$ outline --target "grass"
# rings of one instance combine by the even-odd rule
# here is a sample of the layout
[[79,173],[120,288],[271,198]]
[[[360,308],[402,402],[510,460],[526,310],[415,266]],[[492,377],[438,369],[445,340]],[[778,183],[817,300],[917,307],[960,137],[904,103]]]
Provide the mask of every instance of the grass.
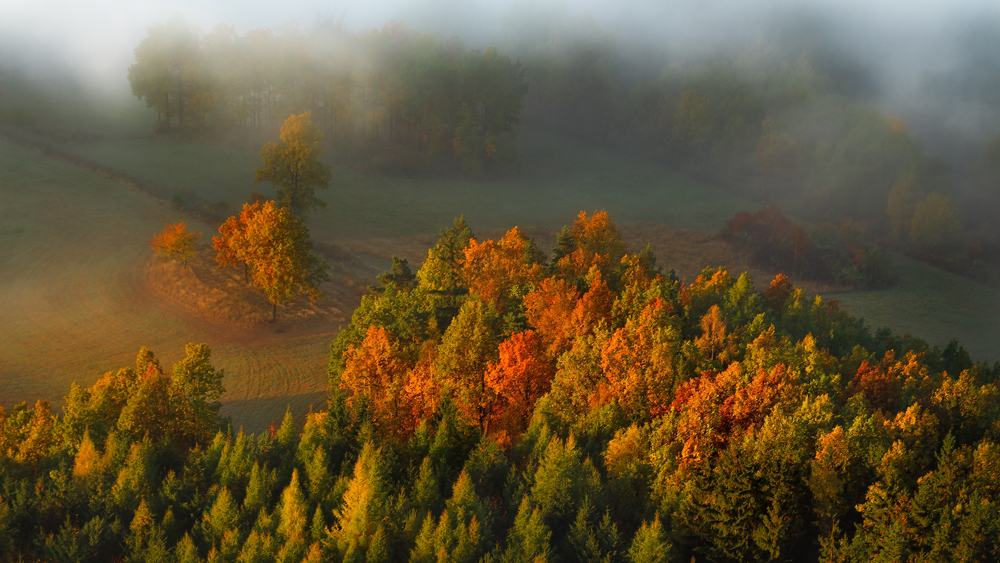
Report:
[[[223,414],[233,415],[235,424],[258,430],[281,418],[287,405],[300,412],[325,395],[328,346],[343,316],[319,326],[298,327],[290,324],[238,326],[191,313],[151,290],[147,280],[151,257],[147,240],[166,223],[182,219],[169,208],[100,176],[0,141],[0,284],[0,301],[5,305],[0,320],[0,403],[6,407],[23,400],[45,399],[58,407],[73,381],[88,386],[104,372],[133,364],[140,345],[155,350],[165,367],[180,359],[187,342],[207,342],[213,351],[213,365],[226,371]],[[211,226],[192,224],[193,228],[208,232]]]
[[[366,174],[335,167],[330,189],[319,194],[329,205],[310,217],[310,230],[318,240],[390,238],[435,234],[463,213],[474,231],[504,229],[515,225],[557,227],[571,223],[579,211],[607,209],[617,223],[644,221],[663,223],[672,227],[715,232],[735,213],[753,204],[655,164],[539,134],[525,134],[521,140],[522,165],[520,170],[500,178],[472,179],[419,179]],[[80,156],[153,182],[189,188],[207,201],[225,201],[235,210],[254,190],[266,195],[272,193],[270,184],[252,184],[253,169],[261,164],[255,153],[213,145],[152,138],[84,143],[73,149]]]
[[1000,289],[991,288],[970,280],[932,267],[895,253],[893,263],[901,282],[891,289],[840,293],[828,295],[838,299],[842,307],[856,316],[863,317],[872,327],[885,326],[900,334],[908,333],[943,347],[954,337],[968,350],[974,361],[987,360],[993,362],[1000,360]]

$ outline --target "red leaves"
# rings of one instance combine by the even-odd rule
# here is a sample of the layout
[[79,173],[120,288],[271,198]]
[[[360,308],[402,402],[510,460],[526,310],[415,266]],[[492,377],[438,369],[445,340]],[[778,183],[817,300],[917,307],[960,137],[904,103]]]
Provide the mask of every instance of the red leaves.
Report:
[[371,325],[361,346],[350,346],[345,354],[345,368],[341,375],[341,387],[352,392],[351,403],[365,397],[374,412],[374,418],[377,425],[391,435],[401,438],[409,436],[421,418],[421,408],[434,404],[427,399],[433,392],[433,385],[428,379],[426,365],[421,369],[413,369],[403,356],[403,352],[389,331],[376,325]]
[[545,344],[539,334],[532,330],[528,330],[512,335],[510,339],[499,344],[499,360],[490,364],[485,377],[487,385],[500,397],[504,400],[513,419],[520,423],[521,429],[527,424],[536,400],[548,391],[555,373],[554,365],[547,360]]
[[750,382],[746,381],[741,366],[735,362],[721,373],[706,372],[702,376],[684,383],[678,390],[670,409],[680,414],[678,430],[679,438],[685,441],[684,455],[688,462],[697,460],[712,452],[724,448],[732,439],[760,427],[778,405],[795,398],[797,389],[785,364],[779,364],[769,371],[760,371]]
[[765,297],[772,308],[776,311],[782,311],[785,303],[794,290],[794,287],[785,274],[779,272],[771,283],[769,288],[765,292]]
[[[863,361],[851,383],[852,392],[863,394],[871,406],[878,409],[891,410],[899,398],[901,390],[901,382],[899,376],[886,369],[884,365],[872,365],[867,361]],[[890,364],[893,359],[890,354],[888,358]]]
[[571,284],[562,279],[546,278],[537,289],[524,297],[525,312],[528,322],[537,330],[539,337],[545,342],[548,357],[554,360],[571,347],[571,339],[576,335],[572,329],[571,319],[580,295]]

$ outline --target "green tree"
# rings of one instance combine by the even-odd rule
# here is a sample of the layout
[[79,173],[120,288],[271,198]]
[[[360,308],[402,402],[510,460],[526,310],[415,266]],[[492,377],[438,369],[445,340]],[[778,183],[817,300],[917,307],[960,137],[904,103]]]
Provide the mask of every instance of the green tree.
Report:
[[283,124],[280,135],[280,143],[268,142],[259,153],[264,166],[256,170],[254,181],[270,181],[275,187],[280,206],[289,208],[298,216],[316,208],[323,208],[327,205],[315,196],[316,189],[327,189],[331,178],[331,167],[321,162],[323,133],[311,121],[311,112],[291,116]]
[[200,39],[196,30],[179,15],[164,24],[155,24],[148,29],[148,36],[135,48],[135,63],[128,68],[128,79],[134,95],[145,100],[147,106],[155,110],[164,127],[169,129],[171,120],[175,116],[179,126],[186,125],[186,111],[190,105],[192,95],[198,91],[201,82]]
[[390,484],[388,480],[388,472],[382,457],[382,452],[369,441],[363,448],[355,465],[354,474],[345,493],[342,505],[335,513],[337,522],[332,532],[345,559],[351,552],[364,553],[375,535],[380,525],[390,514],[391,502]]
[[206,344],[188,343],[185,349],[185,358],[174,365],[172,373],[172,389],[186,397],[193,416],[191,432],[196,439],[207,440],[215,431],[217,415],[221,406],[220,399],[225,390],[222,381],[224,377],[224,370],[217,370],[210,364],[211,350]]
[[914,174],[907,174],[899,179],[893,186],[889,194],[887,204],[887,213],[893,238],[900,241],[909,234],[911,222],[917,206],[921,198],[921,193]]
[[962,232],[962,224],[958,209],[951,198],[936,192],[931,192],[924,201],[917,204],[913,215],[910,232],[911,240],[915,243],[929,250],[937,252],[945,251],[952,247],[958,242]]
[[666,563],[672,558],[672,547],[667,538],[659,519],[655,518],[652,523],[644,523],[634,538],[628,553],[629,563]]
[[477,298],[466,301],[442,338],[434,366],[442,380],[442,387],[453,394],[457,404],[469,422],[476,425],[483,431],[487,430],[496,405],[496,393],[487,384],[486,374],[490,362],[498,358],[497,316],[494,307]]

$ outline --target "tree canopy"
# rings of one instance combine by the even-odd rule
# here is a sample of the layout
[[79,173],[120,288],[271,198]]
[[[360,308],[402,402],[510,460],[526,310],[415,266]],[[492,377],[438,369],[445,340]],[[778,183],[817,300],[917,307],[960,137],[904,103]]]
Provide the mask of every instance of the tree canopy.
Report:
[[216,258],[219,268],[243,262],[249,270],[249,276],[255,286],[263,291],[273,306],[273,319],[276,319],[276,307],[294,296],[304,296],[314,300],[324,297],[318,286],[327,279],[327,264],[312,253],[312,245],[307,228],[288,208],[280,207],[273,201],[245,204],[240,215],[231,217],[219,227],[219,235],[213,237],[213,246],[217,252]]
[[316,197],[315,193],[316,189],[327,189],[331,178],[331,167],[321,162],[323,133],[312,123],[310,111],[299,115],[293,115],[286,119],[281,129],[280,143],[269,142],[259,151],[264,167],[256,169],[254,182],[263,181],[271,182],[275,186],[278,204],[292,210],[298,217],[313,209],[326,207],[326,203]]

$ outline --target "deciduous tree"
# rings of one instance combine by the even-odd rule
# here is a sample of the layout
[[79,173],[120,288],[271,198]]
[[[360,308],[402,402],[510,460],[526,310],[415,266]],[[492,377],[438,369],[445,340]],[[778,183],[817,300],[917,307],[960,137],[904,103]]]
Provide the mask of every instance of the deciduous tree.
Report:
[[272,320],[276,320],[276,307],[292,297],[299,295],[315,300],[323,297],[318,285],[327,279],[327,264],[319,259],[311,252],[312,246],[307,229],[302,222],[285,207],[278,207],[272,200],[261,204],[246,204],[239,218],[232,217],[220,227],[220,236],[213,239],[214,246],[219,253],[216,258],[220,266],[241,261],[249,266],[254,285],[262,289],[273,306]]
[[200,232],[187,232],[185,223],[182,221],[175,224],[167,224],[163,230],[152,238],[150,242],[152,249],[164,257],[170,259],[178,259],[184,263],[198,252],[194,247],[195,241],[202,236]]
[[311,121],[311,111],[297,115],[292,115],[286,119],[281,129],[280,143],[271,142],[264,145],[260,153],[264,166],[256,170],[254,182],[269,181],[275,186],[278,201],[282,207],[290,208],[298,216],[313,209],[326,207],[325,203],[317,198],[314,192],[318,189],[327,189],[331,178],[331,167],[321,162],[323,133]]

